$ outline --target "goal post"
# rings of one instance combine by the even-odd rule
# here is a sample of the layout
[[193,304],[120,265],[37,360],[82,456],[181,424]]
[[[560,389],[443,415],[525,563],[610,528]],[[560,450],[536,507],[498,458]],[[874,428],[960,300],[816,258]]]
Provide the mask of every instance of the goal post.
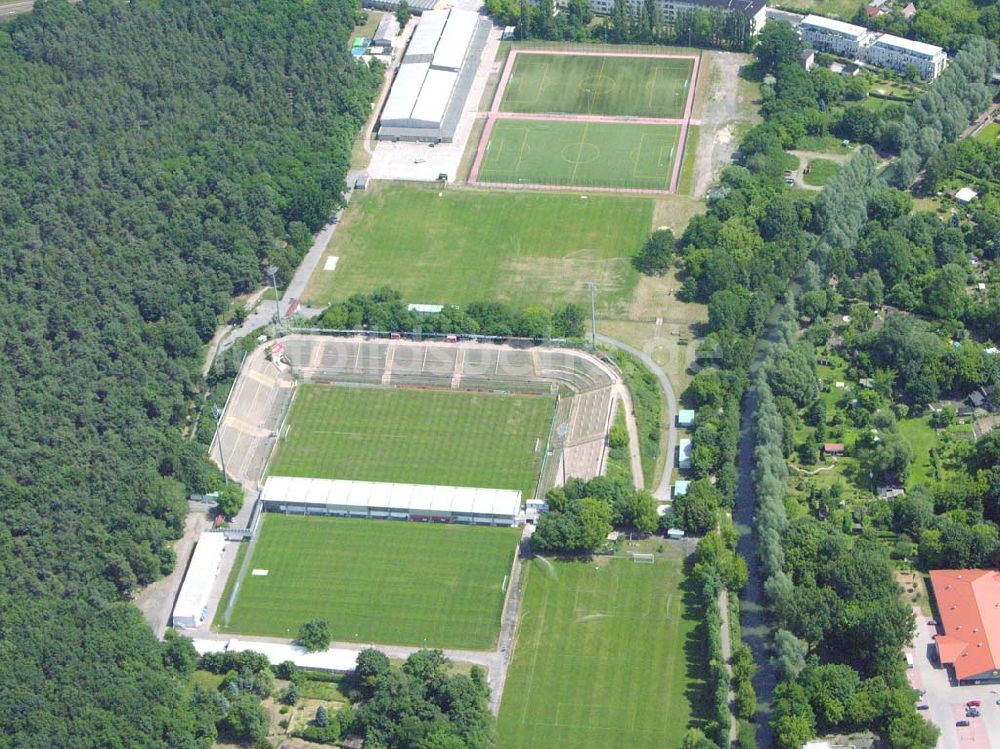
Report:
[[633,553],[632,558],[633,562],[639,564],[651,564],[655,563],[655,556],[651,553]]

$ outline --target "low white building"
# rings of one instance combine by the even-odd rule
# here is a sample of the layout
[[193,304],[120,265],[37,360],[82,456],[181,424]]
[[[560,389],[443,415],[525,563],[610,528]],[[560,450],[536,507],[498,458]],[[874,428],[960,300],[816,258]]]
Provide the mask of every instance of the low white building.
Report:
[[916,69],[924,80],[933,80],[941,74],[947,65],[947,54],[941,47],[888,34],[881,34],[868,47],[865,53],[865,61],[872,65],[905,73],[911,66]]
[[230,639],[225,641],[194,638],[192,642],[199,655],[216,652],[239,652],[252,651],[264,655],[273,666],[291,660],[297,667],[339,673],[346,673],[354,671],[360,649],[331,648],[321,652],[310,652],[301,646],[271,641]]
[[690,469],[691,465],[692,444],[692,440],[688,439],[681,439],[678,444],[678,467],[681,469]]
[[206,531],[201,534],[194,551],[175,604],[172,615],[172,626],[180,628],[194,629],[201,625],[206,615],[209,596],[221,565],[226,540],[224,534],[220,532]]
[[800,37],[811,47],[815,49],[834,53],[842,56],[856,58],[871,40],[873,36],[872,32],[863,27],[815,15],[808,15],[800,23],[798,29]]
[[955,192],[955,200],[960,203],[966,205],[970,203],[978,197],[978,193],[970,187],[964,187]]

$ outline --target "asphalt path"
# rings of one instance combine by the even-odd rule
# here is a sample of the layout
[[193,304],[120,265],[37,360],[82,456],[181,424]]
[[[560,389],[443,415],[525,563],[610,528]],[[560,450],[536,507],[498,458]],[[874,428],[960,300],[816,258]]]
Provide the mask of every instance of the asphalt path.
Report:
[[677,413],[677,401],[669,379],[663,370],[648,354],[625,343],[598,333],[595,338],[603,344],[619,348],[638,358],[656,377],[667,399],[668,417],[668,434],[666,460],[660,481],[652,494],[657,500],[664,501],[670,499],[670,487],[677,441],[676,419]]

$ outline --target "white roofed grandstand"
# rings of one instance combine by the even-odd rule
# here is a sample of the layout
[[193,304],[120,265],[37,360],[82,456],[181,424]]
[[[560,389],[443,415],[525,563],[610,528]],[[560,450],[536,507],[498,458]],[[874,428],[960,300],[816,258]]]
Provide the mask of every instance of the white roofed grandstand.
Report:
[[451,142],[470,91],[489,32],[491,22],[472,12],[453,9],[429,11],[423,14],[406,50],[381,115],[378,137],[383,140],[400,140],[434,142]]
[[273,512],[334,515],[349,517],[426,520],[491,525],[511,525],[516,523],[521,507],[521,492],[513,490],[311,478],[272,476],[266,479],[261,495],[264,510]]

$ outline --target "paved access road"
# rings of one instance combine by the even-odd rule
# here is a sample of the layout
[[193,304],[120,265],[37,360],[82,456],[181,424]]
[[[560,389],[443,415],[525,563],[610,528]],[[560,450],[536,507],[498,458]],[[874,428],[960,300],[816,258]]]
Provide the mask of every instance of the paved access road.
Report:
[[598,333],[595,339],[604,344],[620,348],[638,358],[656,377],[667,399],[668,421],[668,435],[666,460],[660,482],[652,493],[657,500],[664,501],[670,499],[670,487],[677,441],[676,419],[677,411],[677,401],[669,379],[663,370],[648,354],[625,343]]

